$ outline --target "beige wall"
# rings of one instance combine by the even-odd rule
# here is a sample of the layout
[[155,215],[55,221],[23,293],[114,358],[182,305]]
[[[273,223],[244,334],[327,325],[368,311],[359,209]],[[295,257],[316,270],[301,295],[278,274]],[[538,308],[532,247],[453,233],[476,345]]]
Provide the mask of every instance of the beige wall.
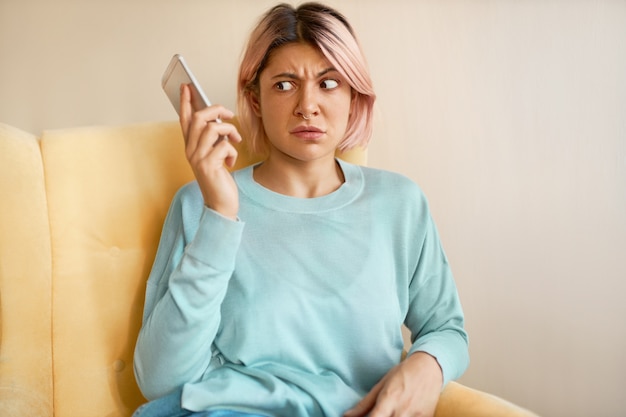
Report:
[[[462,382],[506,397],[547,416],[618,416],[626,414],[626,301],[626,268],[623,256],[626,248],[626,1],[480,0],[451,1],[335,0],[328,2],[346,12],[358,30],[369,59],[379,98],[375,138],[370,148],[370,165],[399,171],[418,181],[427,193],[458,281],[471,337],[472,363]],[[91,124],[114,124],[175,118],[172,109],[159,87],[160,75],[173,52],[184,53],[213,101],[233,107],[236,64],[249,27],[271,1],[153,0],[94,0],[88,1],[0,0],[0,121],[37,133],[42,129]]]

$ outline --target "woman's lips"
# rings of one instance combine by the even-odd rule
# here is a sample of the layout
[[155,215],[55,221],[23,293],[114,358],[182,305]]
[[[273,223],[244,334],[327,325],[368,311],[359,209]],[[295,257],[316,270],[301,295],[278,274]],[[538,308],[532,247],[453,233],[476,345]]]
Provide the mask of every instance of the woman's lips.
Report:
[[300,138],[303,139],[313,140],[321,138],[325,133],[321,128],[313,126],[302,125],[297,127],[290,131],[291,134]]

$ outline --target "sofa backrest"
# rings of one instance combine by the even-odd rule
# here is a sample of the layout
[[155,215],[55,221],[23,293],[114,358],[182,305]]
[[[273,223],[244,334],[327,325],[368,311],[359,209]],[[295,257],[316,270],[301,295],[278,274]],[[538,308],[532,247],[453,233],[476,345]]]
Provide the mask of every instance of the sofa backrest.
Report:
[[41,138],[41,146],[48,202],[52,255],[52,339],[55,417],[127,416],[144,401],[135,383],[132,362],[135,339],[139,329],[146,281],[156,251],[162,223],[174,194],[179,187],[193,178],[185,159],[180,129],[176,123],[151,123],[143,125],[77,128],[44,132]]

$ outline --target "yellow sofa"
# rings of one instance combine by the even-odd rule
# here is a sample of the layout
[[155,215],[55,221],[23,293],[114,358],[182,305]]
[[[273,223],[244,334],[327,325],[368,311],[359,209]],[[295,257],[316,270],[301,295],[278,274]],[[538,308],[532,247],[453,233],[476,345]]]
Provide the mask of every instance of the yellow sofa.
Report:
[[[141,319],[145,284],[156,250],[163,221],[172,196],[179,187],[193,178],[185,160],[180,130],[176,122],[162,122],[115,127],[89,127],[46,131],[39,137],[0,123],[0,417],[110,417],[129,416],[144,400],[136,385],[132,369],[132,354]],[[438,417],[529,416],[533,414],[493,396],[451,382],[443,393],[437,413]],[[354,153],[346,158],[358,163],[364,162],[364,153]],[[251,162],[243,148],[240,165]]]

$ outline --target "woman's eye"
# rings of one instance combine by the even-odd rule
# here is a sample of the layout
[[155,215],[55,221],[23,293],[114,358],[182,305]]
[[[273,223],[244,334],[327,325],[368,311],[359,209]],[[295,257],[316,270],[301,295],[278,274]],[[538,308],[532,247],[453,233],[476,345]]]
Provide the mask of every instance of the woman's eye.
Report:
[[328,79],[321,82],[320,86],[325,89],[334,89],[338,87],[339,86],[339,82],[336,80],[332,79]]
[[277,90],[284,91],[288,91],[293,89],[293,85],[291,82],[287,81],[283,81],[276,83],[276,85],[275,86]]

